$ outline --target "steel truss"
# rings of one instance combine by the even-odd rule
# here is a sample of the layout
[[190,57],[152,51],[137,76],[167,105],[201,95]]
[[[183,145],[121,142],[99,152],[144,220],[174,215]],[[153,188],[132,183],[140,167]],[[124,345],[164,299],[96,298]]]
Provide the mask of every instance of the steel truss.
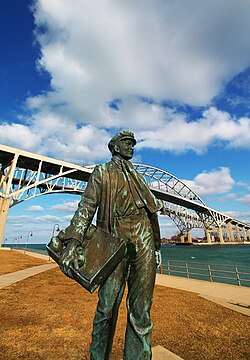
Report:
[[[25,169],[16,168],[14,172],[13,179],[11,183],[10,193],[11,197],[11,202],[10,207],[19,203],[26,200],[42,195],[61,192],[78,194],[83,192],[86,187],[86,181],[78,180],[72,178],[68,178],[67,176],[74,173],[75,169],[67,170],[66,171],[62,165],[57,175],[41,172],[41,169],[36,170],[36,171]],[[7,178],[3,178],[3,182],[6,182]]]
[[174,222],[179,229],[181,233],[185,233],[194,228],[201,228],[210,229],[219,228],[226,225],[228,222],[249,228],[247,225],[240,222],[227,215],[212,209],[207,206],[198,195],[181,180],[166,171],[151,166],[139,164],[134,164],[136,170],[142,174],[157,197],[163,200],[164,207],[162,211],[163,214],[167,214]]
[[[94,166],[82,166],[39,155],[21,150],[0,145],[0,191],[1,209],[4,208],[4,202],[8,200],[8,206],[13,206],[23,201],[42,195],[62,192],[78,194],[83,193],[90,175],[93,170]],[[134,164],[135,169],[143,176],[153,192],[163,203],[163,208],[161,214],[169,216],[177,226],[181,233],[185,233],[194,228],[203,228],[211,230],[217,228],[225,227],[227,223],[249,230],[250,226],[208,207],[197,194],[182,181],[173,175],[163,170],[148,165]]]

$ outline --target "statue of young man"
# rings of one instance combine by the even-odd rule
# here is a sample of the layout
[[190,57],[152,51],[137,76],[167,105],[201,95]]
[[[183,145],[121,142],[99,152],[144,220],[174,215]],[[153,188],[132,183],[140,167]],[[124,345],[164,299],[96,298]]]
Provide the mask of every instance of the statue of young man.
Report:
[[162,206],[161,202],[154,197],[142,176],[137,172],[129,161],[133,156],[134,148],[136,141],[132,132],[128,130],[121,132],[111,139],[108,145],[113,157],[110,162],[95,167],[81,200],[69,226],[65,231],[65,238],[69,243],[61,262],[61,269],[70,276],[69,264],[74,265],[76,247],[84,241],[84,236],[97,209],[97,226],[110,233],[125,240],[127,244],[127,254],[103,285],[99,289],[98,295],[99,299],[94,320],[90,352],[92,360],[104,360],[109,359],[117,320],[119,306],[122,299],[126,283],[128,284],[127,307],[128,314],[124,352],[124,359],[129,360],[152,359],[151,344],[152,323],[150,317],[150,310],[152,302],[155,281],[156,267],[160,260],[160,233],[157,212]]

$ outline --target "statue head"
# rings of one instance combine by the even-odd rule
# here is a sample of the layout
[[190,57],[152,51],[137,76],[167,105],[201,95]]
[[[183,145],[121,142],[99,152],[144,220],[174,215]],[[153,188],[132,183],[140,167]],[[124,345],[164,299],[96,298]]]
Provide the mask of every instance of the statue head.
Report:
[[133,157],[134,147],[136,144],[136,140],[132,131],[128,130],[123,130],[125,131],[122,131],[116,135],[109,141],[108,146],[109,150],[111,151],[112,155],[117,155],[126,160],[128,160],[132,158]]

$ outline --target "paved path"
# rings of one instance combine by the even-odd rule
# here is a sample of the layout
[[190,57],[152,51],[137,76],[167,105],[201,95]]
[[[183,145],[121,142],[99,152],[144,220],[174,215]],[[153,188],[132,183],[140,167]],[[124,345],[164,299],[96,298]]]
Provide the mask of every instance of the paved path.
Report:
[[182,358],[168,350],[163,347],[159,345],[158,345],[152,348],[152,360],[183,360]]
[[196,293],[203,297],[233,310],[244,314],[250,316],[250,288],[248,287],[231,285],[219,283],[205,281],[174,276],[162,275],[157,274],[156,280],[156,284],[179,289]]
[[12,285],[12,284],[27,278],[34,275],[38,274],[54,267],[58,265],[53,263],[49,264],[46,264],[29,268],[18,271],[12,273],[6,274],[0,276],[0,289],[7,286]]

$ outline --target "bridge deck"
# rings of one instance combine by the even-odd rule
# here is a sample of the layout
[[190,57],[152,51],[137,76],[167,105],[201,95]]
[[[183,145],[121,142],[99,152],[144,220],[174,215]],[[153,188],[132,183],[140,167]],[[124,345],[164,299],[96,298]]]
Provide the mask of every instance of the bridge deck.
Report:
[[[55,179],[62,178],[67,178],[87,182],[94,167],[82,166],[56,159],[14,148],[2,145],[0,145],[0,162],[2,166],[0,170],[0,180],[6,169],[12,166],[12,163],[15,162],[15,168],[23,169],[29,171],[38,172],[43,174],[43,178],[39,180],[39,174],[34,178],[28,178],[25,173],[23,178],[16,178],[13,170],[12,178],[6,180],[19,188],[12,193],[24,193],[25,187],[31,188],[44,189],[46,183],[51,184],[50,192],[61,191],[66,191],[70,190],[69,184],[65,184],[55,183]],[[161,185],[157,188],[155,185],[150,187],[155,196],[167,203],[174,204],[183,208],[192,210],[200,216],[202,222],[202,215],[205,221],[210,217],[214,223],[224,223],[225,224],[229,222],[234,225],[237,225],[247,230],[250,230],[250,225],[244,223],[229,216],[210,208],[204,204],[200,198],[180,180],[163,170],[154,168],[149,166],[140,165],[136,165],[137,170],[141,172],[143,176],[148,177],[152,174],[152,180],[157,181],[165,186],[165,190],[162,190]],[[0,196],[4,197],[11,196],[11,193],[6,194],[0,188]],[[178,186],[175,185],[181,185],[181,189],[185,188],[188,191],[178,193]],[[78,189],[74,187],[71,192],[84,192],[83,188]],[[165,183],[161,182],[164,177],[166,178]],[[18,197],[15,203],[20,202]],[[171,180],[174,185],[169,185]]]

